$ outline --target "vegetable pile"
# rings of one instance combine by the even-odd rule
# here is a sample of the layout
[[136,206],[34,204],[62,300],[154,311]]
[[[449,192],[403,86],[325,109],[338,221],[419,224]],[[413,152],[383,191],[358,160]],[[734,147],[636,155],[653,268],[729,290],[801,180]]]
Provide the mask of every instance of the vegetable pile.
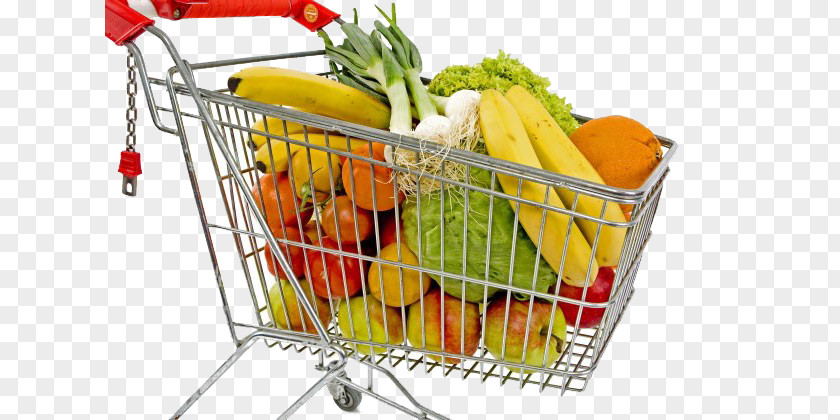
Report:
[[[397,144],[350,137],[267,116],[253,123],[247,144],[252,148],[253,173],[262,173],[251,192],[292,270],[290,275],[279,268],[279,256],[264,248],[265,269],[277,281],[266,294],[275,327],[311,333],[315,330],[304,321],[289,281],[298,281],[318,311],[321,323],[332,323],[336,317],[341,336],[354,339],[361,354],[381,353],[405,343],[424,349],[433,360],[460,364],[459,355],[474,355],[483,336],[486,349],[500,360],[546,367],[558,361],[565,338],[566,321],[577,323],[576,328],[597,328],[610,308],[588,308],[578,314],[579,304],[552,300],[534,298],[533,293],[554,294],[579,301],[606,302],[612,297],[615,271],[624,246],[626,227],[622,225],[636,209],[580,192],[455,162],[449,155],[456,148],[600,184],[631,188],[640,187],[661,161],[661,148],[655,136],[641,124],[624,117],[605,117],[579,126],[564,98],[548,91],[549,81],[504,52],[472,66],[456,65],[442,70],[426,88],[420,76],[424,66],[418,48],[398,26],[394,6],[389,14],[377,8],[384,19],[363,30],[356,20],[340,25],[345,38],[338,44],[321,32],[333,77],[326,78],[286,69],[254,67],[237,72],[228,80],[230,94],[418,138],[422,151],[409,153]],[[522,290],[505,292],[511,286]]]

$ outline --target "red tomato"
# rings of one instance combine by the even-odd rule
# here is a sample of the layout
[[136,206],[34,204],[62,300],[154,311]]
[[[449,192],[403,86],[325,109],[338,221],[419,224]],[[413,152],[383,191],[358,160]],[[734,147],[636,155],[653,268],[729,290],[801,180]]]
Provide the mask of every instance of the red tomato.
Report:
[[[285,172],[279,172],[274,176],[267,174],[260,177],[259,182],[252,189],[251,193],[256,203],[272,231],[282,231],[282,225],[297,227],[297,216],[295,202],[299,209],[305,207],[295,195],[292,190],[289,178]],[[309,209],[300,212],[301,223],[305,225],[311,217],[313,211]]]
[[[352,297],[360,291],[362,286],[362,273],[364,269],[364,261],[358,259],[315,250],[307,250],[307,256],[310,270],[308,276],[316,295],[325,298],[343,298]],[[324,248],[338,250],[340,245],[332,239],[326,236],[321,238]],[[359,250],[353,245],[342,245],[342,251],[357,254]],[[344,278],[342,274],[342,266],[344,270]]]
[[[325,234],[334,240],[339,241],[339,233],[341,238],[340,242],[344,244],[357,244],[357,238],[359,242],[366,240],[371,236],[374,226],[374,216],[371,211],[359,208],[355,206],[348,196],[339,196],[327,203],[323,211],[321,218],[322,227]],[[358,239],[356,233],[356,226],[358,226]],[[336,218],[338,222],[338,228],[336,228]]]
[[397,229],[400,228],[400,239],[404,244],[405,240],[401,222],[398,220],[392,212],[388,212],[386,216],[381,217],[379,237],[380,247],[384,248],[389,245],[397,242]]
[[[294,272],[295,278],[300,278],[304,275],[306,265],[304,255],[305,251],[302,247],[278,243],[287,260],[290,264]],[[274,257],[268,245],[266,243],[264,254],[269,273],[273,276],[277,275],[281,279],[288,279],[283,269],[277,270],[280,266],[278,261]],[[290,241],[311,244],[311,241],[297,229],[287,225],[285,238]],[[273,231],[274,236],[279,239],[283,237],[282,229],[277,229],[277,231]]]
[[[345,161],[342,170],[342,182],[347,195],[353,198],[355,205],[363,209],[381,211],[390,210],[395,207],[394,193],[395,189],[392,170],[382,165],[371,165],[370,163],[351,158]],[[367,157],[384,162],[384,145],[380,143],[373,143],[371,156],[369,146],[362,146],[353,150],[354,155]],[[401,202],[405,196],[398,191],[397,203]],[[376,207],[373,202],[375,194]],[[351,172],[351,161],[353,167]]]
[[316,243],[320,237],[317,226],[314,220],[304,226],[303,233],[308,239],[310,243]]

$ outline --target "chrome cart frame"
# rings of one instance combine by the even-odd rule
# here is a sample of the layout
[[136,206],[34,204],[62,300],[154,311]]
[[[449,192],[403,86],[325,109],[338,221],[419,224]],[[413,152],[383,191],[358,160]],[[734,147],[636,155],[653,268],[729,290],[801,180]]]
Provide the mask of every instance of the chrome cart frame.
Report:
[[[491,187],[477,186],[469,179],[454,179],[421,173],[353,153],[349,147],[351,139],[388,145],[417,154],[441,152],[440,147],[408,137],[274,105],[258,103],[231,95],[227,90],[208,90],[197,87],[194,72],[249,64],[279,62],[323,55],[323,50],[190,64],[183,60],[167,34],[152,25],[143,28],[162,42],[176,64],[161,78],[150,77],[140,49],[131,41],[123,41],[130,54],[130,75],[135,67],[155,126],[163,132],[178,136],[228,325],[236,350],[173,415],[173,420],[181,417],[255,342],[262,339],[269,345],[318,355],[317,368],[325,374],[278,418],[286,419],[325,385],[341,409],[354,410],[364,393],[416,418],[446,418],[416,401],[391,371],[401,364],[411,371],[420,365],[428,373],[436,370],[446,376],[475,377],[484,382],[494,377],[499,383],[559,389],[561,393],[583,390],[599,362],[634,290],[633,284],[646,245],[670,161],[678,147],[674,141],[658,136],[665,151],[661,161],[642,187],[635,190],[618,189],[461,150],[448,150],[444,163],[491,173]],[[322,152],[348,159],[346,164],[386,166],[400,176],[425,177],[441,183],[441,187],[465,190],[468,210],[471,193],[488,195],[492,219],[494,201],[512,202],[516,221],[521,207],[539,207],[543,215],[539,238],[542,243],[547,213],[556,212],[598,224],[589,270],[597,269],[593,262],[602,226],[627,230],[608,302],[585,302],[586,287],[580,300],[559,296],[560,280],[546,292],[513,284],[512,256],[510,281],[506,284],[470,276],[424,265],[397,262],[380,258],[378,250],[372,256],[345,250],[278,237],[269,225],[263,195],[250,193],[260,181],[251,144],[255,135],[267,137],[268,142],[283,142],[290,157],[289,146],[300,146],[306,153],[310,180],[313,175],[311,153]],[[480,321],[482,337],[474,354],[464,351],[464,306],[476,304],[460,297],[461,314],[460,349],[434,348],[426,343],[424,326],[422,345],[410,339],[392,342],[385,327],[385,341],[372,339],[369,309],[370,299],[363,276],[362,286],[368,337],[342,332],[334,320],[342,304],[351,312],[348,300],[322,300],[330,308],[326,323],[321,316],[311,284],[285,280],[294,292],[292,307],[281,297],[281,309],[269,297],[271,287],[279,287],[281,279],[265,272],[261,255],[265,251],[256,240],[262,240],[288,280],[296,277],[287,256],[290,245],[323,255],[358,260],[360,264],[377,263],[381,266],[398,267],[402,292],[404,270],[413,270],[452,281],[484,287]],[[508,315],[513,297],[528,304],[527,323],[530,327],[535,305],[551,305],[551,323],[560,303],[571,303],[583,308],[603,308],[606,314],[594,329],[567,324],[565,339],[558,343],[559,359],[548,362],[545,355],[541,366],[525,363],[524,347],[520,362],[492,356],[484,339],[489,298],[506,299],[504,337],[508,337]],[[540,202],[521,197],[523,181],[574,192],[576,204],[580,196],[596,197],[604,203],[618,203],[633,206],[627,221],[606,220],[603,209],[600,217],[550,205],[547,200]],[[230,234],[238,254],[243,280],[253,304],[254,319],[236,319],[227,296],[233,282],[223,279],[216,251],[217,232]],[[212,161],[213,175],[223,200],[227,221],[208,220],[190,140],[188,122],[199,122]],[[408,407],[380,395],[374,390],[373,371],[393,382],[410,403]],[[357,385],[348,378],[344,367],[351,360],[368,368],[368,386]],[[499,175],[518,179],[519,193],[512,195],[501,191],[495,184]],[[317,135],[347,143],[347,149],[324,146],[310,140]],[[286,128],[289,123],[303,126],[303,139],[291,137]],[[307,320],[311,328],[281,328],[292,324],[289,316]],[[268,118],[282,121],[283,133],[268,130]],[[396,308],[403,332],[408,307]],[[167,105],[158,104],[156,93],[165,89]],[[564,257],[573,223],[569,222],[563,249]],[[324,223],[315,218],[314,223],[320,238]],[[382,228],[377,218],[374,229],[377,241]],[[400,218],[400,205],[394,205],[395,218]],[[544,354],[548,354],[550,335],[545,341]],[[253,128],[257,122],[263,122],[263,131]],[[386,306],[380,305],[387,326]],[[440,304],[440,319],[444,319],[444,305]],[[462,256],[466,267],[466,239]],[[164,122],[167,117],[174,121],[174,127]],[[355,199],[355,186],[347,194]],[[295,204],[299,220],[302,209]],[[441,240],[441,262],[445,251]],[[488,238],[487,255],[492,247]],[[441,336],[446,335],[441,322]]]

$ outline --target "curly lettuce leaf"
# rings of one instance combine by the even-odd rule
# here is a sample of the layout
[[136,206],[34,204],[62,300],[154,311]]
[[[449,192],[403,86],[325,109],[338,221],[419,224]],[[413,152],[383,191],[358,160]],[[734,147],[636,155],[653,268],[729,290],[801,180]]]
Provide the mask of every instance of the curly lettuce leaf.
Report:
[[428,88],[430,93],[448,97],[460,90],[469,89],[481,91],[488,89],[496,89],[504,93],[511,87],[518,84],[522,86],[536,97],[549,112],[564,132],[569,135],[579,127],[579,123],[570,113],[572,108],[571,104],[566,103],[565,98],[561,98],[547,90],[550,84],[548,79],[539,76],[519,61],[500,51],[498,57],[494,58],[488,57],[475,66],[457,65],[448,67],[434,77]]
[[[488,279],[492,283],[509,284],[511,261],[511,248],[515,237],[516,244],[513,264],[512,285],[525,289],[546,292],[557,280],[556,275],[544,259],[539,255],[535,246],[522,228],[518,228],[514,237],[514,212],[506,199],[495,197],[493,204],[492,231],[489,227],[490,217],[490,196],[477,191],[469,191],[469,207],[466,217],[466,257],[464,261],[464,230],[466,202],[463,189],[452,188],[440,194],[419,197],[420,217],[420,227],[417,218],[418,198],[406,199],[402,208],[403,231],[408,245],[416,255],[420,256],[422,266],[426,268],[469,277],[480,280]],[[430,276],[450,295],[472,302],[481,302],[484,298],[484,285],[448,277]],[[474,185],[490,189],[491,177],[488,171],[471,168],[469,182]],[[487,233],[491,231],[489,265],[489,276],[485,277],[487,272]],[[487,294],[488,298],[501,289],[488,287]],[[534,287],[534,272],[537,259],[536,286]],[[443,220],[443,237],[441,237],[441,220]],[[418,245],[419,234],[422,250]],[[495,191],[500,191],[500,187],[496,185]],[[441,266],[441,255],[445,257]],[[441,253],[441,242],[444,247]]]

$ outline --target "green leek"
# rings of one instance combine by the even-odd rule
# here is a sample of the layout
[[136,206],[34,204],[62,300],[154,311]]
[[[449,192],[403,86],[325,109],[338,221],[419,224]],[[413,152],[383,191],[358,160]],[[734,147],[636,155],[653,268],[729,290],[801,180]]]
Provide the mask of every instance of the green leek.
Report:
[[437,105],[428,92],[420,77],[422,69],[422,59],[418,49],[399,28],[396,23],[396,5],[392,3],[392,15],[388,16],[382,9],[376,6],[377,10],[382,14],[390,25],[387,27],[377,20],[374,24],[377,30],[388,42],[392,46],[394,56],[404,71],[404,79],[412,97],[412,101],[418,112],[421,121],[430,116],[439,115]]
[[342,75],[333,67],[333,72],[340,81],[369,93],[375,92],[384,93],[391,107],[390,131],[404,133],[411,131],[412,127],[411,106],[404,77],[405,72],[392,51],[383,44],[377,31],[371,36],[362,31],[360,27],[354,23],[345,23],[341,27],[347,38],[344,46],[334,46],[324,35],[326,53],[332,62],[340,64],[346,72]]

